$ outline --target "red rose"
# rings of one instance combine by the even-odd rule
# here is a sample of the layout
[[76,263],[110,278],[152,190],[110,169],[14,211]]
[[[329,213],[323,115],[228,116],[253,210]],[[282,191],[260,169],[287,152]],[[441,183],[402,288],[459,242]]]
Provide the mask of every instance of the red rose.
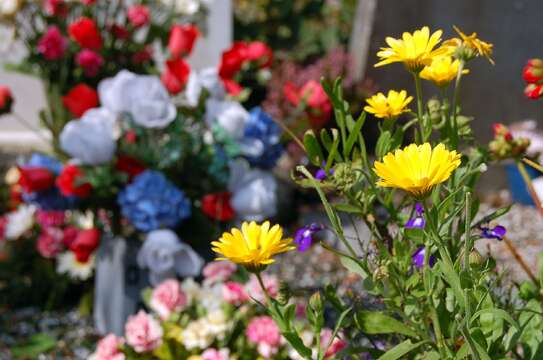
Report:
[[92,189],[91,185],[88,183],[82,183],[81,179],[84,175],[84,172],[80,168],[75,165],[70,164],[65,166],[60,174],[56,180],[56,184],[60,191],[64,196],[77,196],[82,198],[87,197],[90,193]]
[[86,263],[91,255],[95,251],[99,244],[101,235],[99,230],[95,228],[78,231],[76,238],[70,243],[69,249],[73,252],[75,256],[77,261],[81,263]]
[[129,175],[129,179],[132,180],[136,176],[143,172],[146,168],[141,162],[134,158],[129,156],[124,155],[120,155],[117,160],[115,164],[115,168],[119,171],[125,173]]
[[79,18],[74,22],[70,24],[68,28],[68,32],[71,38],[82,47],[91,49],[98,50],[102,47],[102,40],[96,24],[92,19],[83,16]]
[[103,66],[104,60],[101,55],[97,53],[92,50],[86,49],[82,49],[75,57],[76,62],[79,66],[83,68],[85,75],[89,77],[93,77],[97,75],[101,66]]
[[236,42],[231,48],[223,53],[221,58],[221,62],[219,66],[219,76],[223,79],[231,79],[240,71],[243,64],[247,59],[247,47],[246,43],[242,42]]
[[39,167],[27,167],[29,168],[20,167],[19,170],[20,174],[18,183],[25,192],[28,193],[36,192],[45,190],[51,187],[54,183],[54,175],[48,169]]
[[56,60],[61,59],[64,55],[68,46],[67,41],[63,36],[61,32],[57,26],[53,25],[48,28],[44,34],[39,40],[37,45],[37,49],[39,53],[43,55],[46,60]]
[[199,37],[200,33],[197,27],[189,24],[190,25],[173,25],[171,29],[168,44],[168,48],[172,57],[176,58],[189,55],[192,51],[196,40]]
[[64,0],[45,0],[44,3],[44,9],[46,14],[50,16],[55,16],[64,17],[66,16],[68,12],[68,8]]
[[314,80],[309,80],[301,89],[297,89],[295,85],[289,82],[286,83],[283,88],[283,92],[288,101],[292,103],[294,106],[298,106],[303,100],[306,106],[306,111],[310,121],[314,126],[321,127],[329,120],[332,110],[332,105],[326,93],[322,87],[321,84]]
[[220,193],[209,194],[205,195],[202,199],[201,208],[203,213],[209,217],[216,220],[223,221],[228,221],[234,218],[235,213],[230,203],[231,193],[227,192],[218,192]]
[[254,61],[258,62],[259,67],[262,68],[270,67],[273,59],[273,53],[272,49],[268,47],[265,43],[258,41],[254,41],[247,44],[246,56],[249,61]]
[[163,73],[161,77],[162,82],[170,94],[174,95],[180,92],[184,89],[190,73],[190,67],[183,59],[167,60],[166,63],[166,68]]
[[122,26],[117,24],[114,24],[109,27],[109,31],[113,34],[116,39],[125,40],[128,38],[130,34],[126,28]]
[[70,248],[71,244],[75,241],[76,238],[79,233],[79,229],[73,226],[67,226],[63,231],[63,243],[66,248]]
[[148,23],[150,19],[150,13],[148,7],[141,5],[133,5],[128,8],[127,15],[128,19],[132,25],[136,28],[142,27]]
[[82,83],[75,86],[62,98],[64,106],[78,118],[79,118],[89,109],[97,107],[99,102],[98,95],[96,91],[88,85]]
[[149,62],[152,58],[152,49],[148,47],[136,52],[132,55],[132,62],[135,64],[141,64],[147,62]]
[[0,85],[0,115],[7,114],[11,112],[13,103],[13,97],[11,92],[9,88],[5,86]]

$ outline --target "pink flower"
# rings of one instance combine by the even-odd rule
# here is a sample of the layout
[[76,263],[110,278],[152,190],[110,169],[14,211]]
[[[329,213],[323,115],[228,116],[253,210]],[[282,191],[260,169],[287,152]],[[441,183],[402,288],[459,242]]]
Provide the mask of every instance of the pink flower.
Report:
[[125,327],[126,341],[137,353],[141,353],[151,351],[160,346],[162,342],[163,330],[159,322],[141,309],[137,314],[129,317]]
[[[265,301],[265,296],[255,275],[251,275],[251,277],[246,287],[247,294],[252,298],[258,301],[263,302]],[[279,282],[276,277],[271,275],[263,274],[262,279],[265,287],[269,295],[274,298],[278,295],[279,289]]]
[[121,352],[120,348],[124,342],[122,338],[117,337],[113,334],[109,334],[98,342],[96,350],[92,357],[93,360],[125,360],[125,355]]
[[44,3],[44,9],[46,14],[50,16],[55,16],[64,17],[68,14],[68,9],[66,4],[64,0],[45,0]]
[[89,77],[93,77],[97,75],[101,66],[103,65],[104,61],[101,55],[94,51],[89,49],[82,49],[75,57],[76,62],[79,66],[83,68],[85,75]]
[[229,262],[222,261],[220,262],[210,262],[203,268],[202,273],[204,277],[204,281],[207,285],[211,285],[218,282],[223,282],[228,280],[236,271],[236,265]]
[[187,304],[187,296],[183,291],[179,282],[173,279],[169,279],[164,281],[155,288],[152,293],[150,304],[151,309],[155,311],[159,315],[162,320],[166,320],[173,312],[182,310]]
[[225,349],[219,350],[212,348],[205,350],[201,355],[201,360],[229,360],[229,354],[228,350]]
[[39,237],[38,236],[36,247],[41,256],[45,258],[54,258],[62,250],[63,246],[63,231],[57,228],[53,227],[48,227],[43,229]]
[[283,90],[285,96],[290,103],[297,106],[303,101],[307,107],[307,113],[312,124],[316,126],[322,126],[327,122],[331,115],[332,107],[331,103],[321,84],[314,80],[308,80],[299,90],[292,82],[288,82],[284,85]]
[[63,243],[65,247],[70,248],[72,244],[75,240],[77,237],[79,233],[79,229],[73,226],[67,226],[63,231]]
[[[347,343],[343,340],[336,336],[328,348],[325,353],[325,358],[329,358],[333,356],[342,350],[347,347]],[[329,342],[333,333],[331,329],[327,328],[322,330],[321,335],[320,343],[322,348],[328,345]]]
[[68,45],[66,40],[62,35],[58,27],[54,25],[49,27],[45,33],[38,42],[37,49],[39,53],[43,55],[45,59],[50,60],[57,60],[63,57],[66,51]]
[[65,215],[64,211],[56,211],[52,210],[48,211],[39,209],[36,214],[36,221],[40,226],[45,228],[50,227],[58,227],[64,225]]
[[141,5],[133,5],[128,8],[127,16],[131,24],[136,28],[138,28],[145,25],[149,22],[150,18],[150,13],[148,7]]
[[246,292],[243,285],[239,283],[235,282],[227,282],[223,284],[222,290],[222,294],[224,301],[234,305],[240,305],[245,302],[249,300],[249,297]]
[[277,351],[281,341],[281,337],[279,329],[271,317],[267,316],[260,316],[252,319],[247,328],[246,335],[250,342],[256,344],[259,354],[265,358],[271,358]]

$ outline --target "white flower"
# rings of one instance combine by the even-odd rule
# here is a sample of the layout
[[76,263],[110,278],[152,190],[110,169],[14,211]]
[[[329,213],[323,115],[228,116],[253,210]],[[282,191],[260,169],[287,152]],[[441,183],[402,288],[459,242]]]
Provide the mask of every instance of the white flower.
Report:
[[238,216],[244,220],[248,220],[261,221],[275,215],[277,211],[277,182],[274,176],[270,172],[258,169],[250,169],[249,165],[244,159],[238,159],[230,164],[230,170],[229,189],[232,194],[231,204]]
[[7,223],[5,228],[4,237],[9,240],[15,240],[22,236],[25,232],[32,228],[34,224],[34,214],[36,210],[35,206],[29,205],[20,205],[16,211],[11,212],[7,214]]
[[13,16],[17,13],[21,6],[22,1],[20,0],[0,0],[0,17],[9,17]]
[[200,8],[200,0],[161,0],[166,6],[171,8],[177,13],[187,15],[193,15],[197,13]]
[[223,340],[225,338],[226,334],[232,327],[232,323],[225,313],[221,308],[220,308],[208,313],[205,318],[205,323],[208,328],[209,333],[219,340]]
[[114,138],[116,118],[115,114],[105,108],[89,109],[79,120],[72,120],[65,125],[60,135],[60,144],[62,149],[72,157],[79,160],[82,164],[89,165],[94,165],[103,164],[109,162],[112,158],[116,149],[116,143]]
[[192,71],[187,82],[185,93],[186,103],[191,106],[197,106],[203,89],[207,90],[210,98],[221,100],[225,98],[225,90],[222,82],[218,76],[218,72],[217,68],[206,68],[199,71]]
[[211,128],[215,124],[217,124],[223,128],[228,135],[237,140],[243,138],[246,123],[251,115],[244,109],[242,105],[234,101],[222,101],[211,98],[206,101],[206,121]]
[[199,302],[206,311],[211,312],[221,308],[224,303],[222,293],[222,284],[214,284],[216,285],[202,287],[199,296],[200,299]]
[[189,277],[190,278],[187,278],[182,282],[181,287],[183,291],[187,297],[187,300],[188,304],[192,304],[199,300],[201,296],[202,290],[197,282],[195,282],[193,278]]
[[116,112],[121,112],[130,114],[134,122],[139,125],[148,128],[163,128],[170,124],[177,117],[177,110],[165,88],[158,77],[145,75],[138,75],[122,69],[115,77],[103,80],[98,86],[98,91],[101,104],[110,110]]
[[190,351],[197,348],[201,349],[205,349],[213,343],[214,337],[206,323],[206,319],[199,319],[188,324],[186,328],[182,332],[182,337],[181,335],[182,342],[186,349]]
[[166,229],[161,230],[156,230],[148,233],[147,238],[140,250],[137,256],[138,265],[143,268],[148,268],[150,272],[150,281],[153,286],[168,278],[175,277],[176,274],[180,276],[195,276],[199,274],[204,262],[202,258],[188,245],[182,242],[173,231]]
[[85,280],[91,277],[94,267],[95,262],[94,255],[90,256],[87,262],[81,262],[77,261],[74,252],[68,251],[61,254],[57,256],[57,265],[56,269],[58,274],[68,274],[72,279],[81,280]]

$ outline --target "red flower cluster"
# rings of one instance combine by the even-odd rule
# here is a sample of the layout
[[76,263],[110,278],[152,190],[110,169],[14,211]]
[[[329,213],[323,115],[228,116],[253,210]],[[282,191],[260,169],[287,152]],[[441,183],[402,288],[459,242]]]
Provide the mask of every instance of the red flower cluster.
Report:
[[540,98],[543,94],[543,60],[539,59],[530,59],[527,63],[523,70],[523,77],[527,84],[524,92],[526,96],[532,99],[536,99]]
[[298,89],[292,82],[287,82],[283,88],[283,92],[288,101],[295,106],[304,105],[310,121],[313,126],[320,127],[324,126],[330,117],[332,110],[332,106],[328,97],[321,84],[314,80],[310,80],[305,85]]
[[235,215],[234,209],[231,206],[230,200],[231,198],[231,193],[227,192],[218,192],[220,193],[206,194],[202,199],[201,206],[202,212],[210,218],[215,220],[222,221],[228,221],[233,219]]
[[46,190],[52,187],[55,181],[53,173],[46,168],[36,167],[19,167],[19,176],[18,185],[27,193],[29,193]]
[[11,92],[9,88],[5,86],[0,85],[0,115],[2,115],[10,113],[12,109],[13,101],[13,97]]
[[91,184],[81,181],[84,176],[84,171],[75,165],[69,164],[64,167],[62,171],[59,175],[56,180],[56,184],[60,191],[64,196],[76,196],[82,198],[88,197],[92,189]]
[[80,47],[90,49],[96,50],[100,50],[102,46],[102,38],[99,31],[97,26],[94,20],[88,17],[82,16],[70,24],[68,28],[68,32],[72,40],[76,42]]
[[92,108],[97,107],[99,102],[97,91],[85,84],[79,84],[75,86],[62,98],[64,106],[74,115],[79,118],[88,110]]
[[248,65],[252,65],[259,69],[269,68],[273,60],[273,51],[265,43],[258,41],[252,42],[235,42],[232,47],[223,53],[219,69],[219,75],[228,93],[234,96],[239,95],[243,89],[239,82],[236,78],[242,69]]
[[511,158],[517,158],[524,155],[530,145],[530,140],[522,137],[513,137],[508,127],[499,123],[493,124],[494,134],[494,138],[489,145],[489,149],[494,158],[501,160]]
[[200,34],[198,29],[193,24],[183,25],[176,24],[171,27],[168,45],[168,49],[171,57],[167,62],[161,77],[162,82],[168,91],[173,95],[177,94],[183,90],[187,82],[191,70],[189,64],[182,58],[187,56],[191,53],[195,43]]

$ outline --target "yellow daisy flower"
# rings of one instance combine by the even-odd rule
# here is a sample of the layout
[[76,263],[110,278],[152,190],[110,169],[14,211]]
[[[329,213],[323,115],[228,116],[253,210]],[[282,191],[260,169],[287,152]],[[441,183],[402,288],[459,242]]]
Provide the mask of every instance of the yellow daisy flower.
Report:
[[493,45],[477,38],[477,33],[474,32],[469,36],[464,33],[457,27],[453,26],[454,30],[458,33],[461,39],[455,38],[448,40],[444,42],[443,47],[447,47],[449,49],[449,53],[453,53],[458,47],[462,45],[472,52],[470,58],[477,56],[482,56],[487,58],[491,64],[495,64],[492,58],[491,58],[493,50],[492,51]]
[[[450,56],[440,56],[435,58],[434,58],[430,66],[427,66],[421,71],[419,76],[423,79],[431,81],[435,83],[438,87],[443,87],[449,84],[452,80],[456,78],[458,71],[460,61],[456,59],[455,60]],[[469,73],[469,70],[463,70],[461,74],[465,74]]]
[[368,105],[364,107],[364,111],[374,114],[377,118],[392,118],[408,111],[407,105],[413,100],[412,96],[407,97],[407,93],[404,89],[399,92],[390,89],[387,96],[380,92],[370,98],[366,99]]
[[223,256],[215,260],[229,260],[237,264],[241,264],[250,270],[257,270],[274,262],[273,256],[277,254],[289,251],[296,248],[290,245],[293,239],[289,238],[283,239],[283,230],[280,225],[275,225],[270,228],[270,223],[267,221],[260,225],[255,222],[244,222],[241,227],[241,231],[235,227],[229,232],[225,232],[219,240],[212,242],[212,250]]
[[381,179],[377,184],[378,186],[400,188],[412,194],[417,197],[421,197],[431,191],[434,186],[447,180],[455,169],[460,165],[461,161],[460,159],[461,155],[455,151],[448,151],[442,143],[438,144],[433,150],[429,143],[425,143],[421,145],[412,144],[406,147],[402,150],[398,149],[394,153],[389,153],[384,157],[382,162],[376,161],[374,164],[374,171]]
[[391,47],[381,49],[376,55],[382,60],[374,65],[377,67],[396,62],[402,62],[406,66],[408,70],[414,73],[420,72],[424,66],[431,64],[433,58],[437,56],[446,54],[449,49],[443,48],[434,49],[441,40],[442,30],[435,31],[430,37],[430,31],[428,27],[425,27],[412,33],[404,32],[401,39],[397,39],[390,37],[386,37],[386,42]]

